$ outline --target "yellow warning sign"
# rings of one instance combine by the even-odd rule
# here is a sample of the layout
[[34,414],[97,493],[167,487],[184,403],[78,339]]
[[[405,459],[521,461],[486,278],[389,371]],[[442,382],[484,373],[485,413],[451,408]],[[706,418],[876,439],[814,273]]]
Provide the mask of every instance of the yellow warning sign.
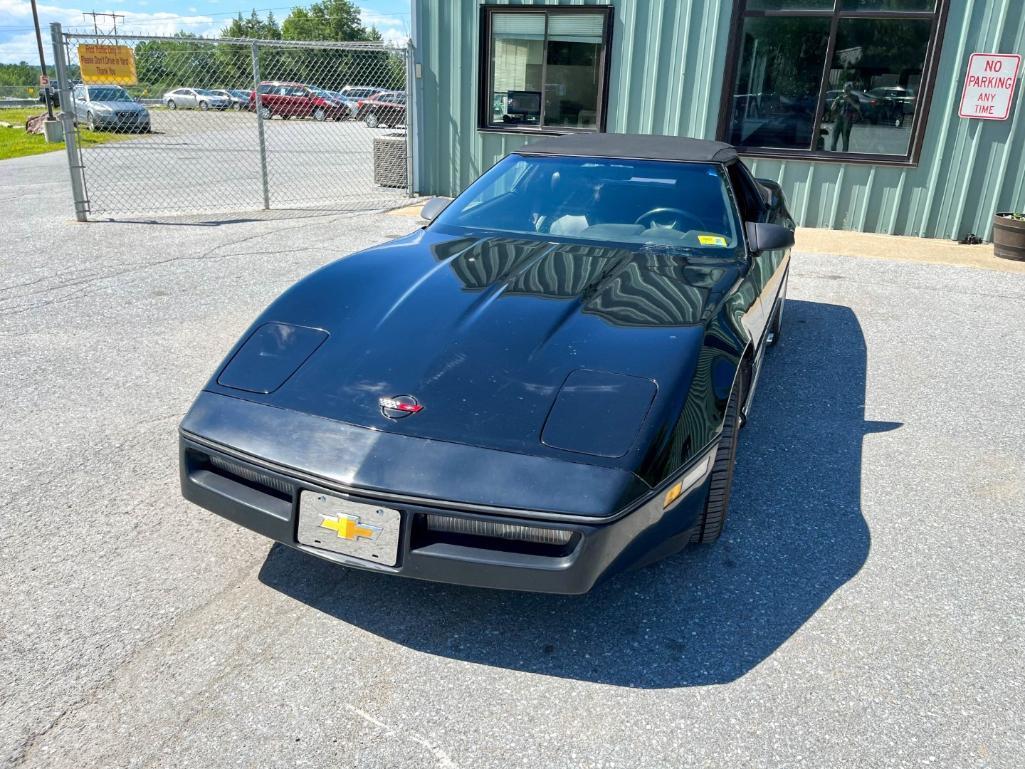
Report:
[[87,84],[109,84],[132,85],[138,83],[133,50],[127,46],[80,44],[78,50],[82,81]]

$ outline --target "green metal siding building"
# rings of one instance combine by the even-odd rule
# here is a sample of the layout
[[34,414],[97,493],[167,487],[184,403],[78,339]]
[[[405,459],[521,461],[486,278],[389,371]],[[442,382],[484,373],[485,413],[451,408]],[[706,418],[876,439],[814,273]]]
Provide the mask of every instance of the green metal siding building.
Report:
[[[1025,208],[1025,117],[1020,77],[1013,80],[1007,120],[968,119],[958,116],[970,55],[976,52],[1025,53],[1025,15],[1021,0],[738,0],[418,0],[413,0],[416,147],[415,188],[421,194],[454,195],[506,154],[542,133],[575,130],[668,134],[727,140],[738,145],[756,176],[778,180],[788,195],[792,213],[802,226],[958,239],[970,231],[989,239],[993,212]],[[593,73],[594,88],[577,85],[581,74]]]

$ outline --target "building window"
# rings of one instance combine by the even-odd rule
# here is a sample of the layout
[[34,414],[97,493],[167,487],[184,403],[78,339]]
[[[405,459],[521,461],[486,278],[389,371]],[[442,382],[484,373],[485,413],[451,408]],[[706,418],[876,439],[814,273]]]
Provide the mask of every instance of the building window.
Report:
[[792,156],[903,163],[917,162],[946,10],[946,0],[738,0],[718,135],[749,155]]
[[607,55],[611,30],[611,6],[565,7],[561,8],[484,6],[481,18],[481,85],[480,126],[485,129],[548,132],[604,129],[604,104],[608,80]]

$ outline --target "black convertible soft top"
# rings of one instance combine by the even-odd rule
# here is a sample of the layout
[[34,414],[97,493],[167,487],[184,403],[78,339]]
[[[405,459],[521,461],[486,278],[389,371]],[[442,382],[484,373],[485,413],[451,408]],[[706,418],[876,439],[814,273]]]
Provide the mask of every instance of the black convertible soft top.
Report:
[[726,143],[674,136],[601,133],[574,133],[544,138],[516,150],[518,154],[661,160],[684,162],[704,162],[727,163],[737,159],[737,153],[734,147]]

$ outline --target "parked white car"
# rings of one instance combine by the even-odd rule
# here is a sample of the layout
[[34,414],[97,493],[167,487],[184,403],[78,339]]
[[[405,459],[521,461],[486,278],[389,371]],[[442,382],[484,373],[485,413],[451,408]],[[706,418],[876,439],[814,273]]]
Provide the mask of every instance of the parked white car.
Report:
[[205,111],[210,109],[225,110],[230,108],[232,103],[230,98],[208,89],[180,88],[164,93],[162,102],[171,110],[182,109],[199,109]]

